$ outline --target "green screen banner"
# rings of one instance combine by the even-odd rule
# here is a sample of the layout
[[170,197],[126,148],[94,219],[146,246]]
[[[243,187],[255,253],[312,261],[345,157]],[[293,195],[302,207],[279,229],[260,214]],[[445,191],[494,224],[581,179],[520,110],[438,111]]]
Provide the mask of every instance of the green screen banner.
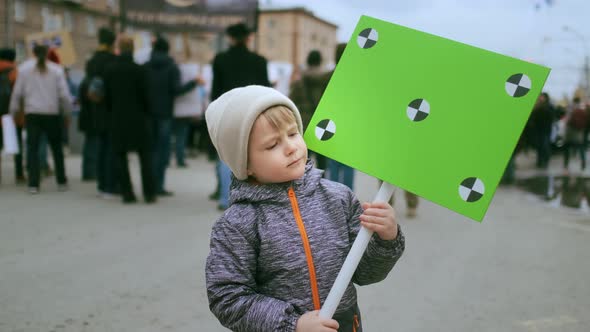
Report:
[[258,5],[258,0],[120,0],[126,14],[126,19],[132,24],[139,26],[155,27],[161,30],[186,31],[187,29],[203,31],[222,31],[229,25],[243,22],[252,29],[256,28]]
[[550,72],[548,68],[362,15],[304,136],[310,149],[478,221],[482,221],[526,122]]

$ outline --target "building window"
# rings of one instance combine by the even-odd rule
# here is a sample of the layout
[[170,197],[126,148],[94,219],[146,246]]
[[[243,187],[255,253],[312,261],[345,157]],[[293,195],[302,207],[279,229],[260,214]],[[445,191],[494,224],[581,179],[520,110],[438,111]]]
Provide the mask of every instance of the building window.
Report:
[[24,22],[26,17],[26,6],[24,1],[18,0],[14,2],[14,20],[17,22]]
[[184,47],[183,39],[182,35],[177,35],[175,38],[174,43],[175,47],[174,45],[175,52],[182,52],[183,50],[183,45]]
[[87,16],[86,19],[86,31],[89,36],[95,36],[96,34],[96,29],[94,17],[90,16]]
[[41,12],[41,16],[44,18],[50,16],[51,12],[49,8],[48,7],[44,5],[43,7],[42,5]]
[[267,38],[267,47],[270,49],[274,48],[274,38],[270,36],[268,37]]
[[267,21],[267,24],[268,28],[274,28],[275,24],[275,20],[271,18],[270,17]]
[[74,25],[72,13],[69,11],[65,11],[63,16],[63,20],[64,28],[68,31],[73,31],[73,27]]

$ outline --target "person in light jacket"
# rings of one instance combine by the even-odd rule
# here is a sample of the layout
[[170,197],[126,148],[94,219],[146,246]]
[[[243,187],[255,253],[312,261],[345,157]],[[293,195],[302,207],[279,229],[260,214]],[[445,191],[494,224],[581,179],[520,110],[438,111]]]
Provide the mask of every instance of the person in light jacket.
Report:
[[[58,186],[58,190],[63,191],[67,190],[67,182],[62,141],[64,118],[68,120],[72,105],[72,99],[68,89],[64,71],[60,66],[47,61],[48,47],[43,45],[36,45],[33,50],[36,60],[35,66],[27,66],[20,70],[11,98],[10,107],[11,113],[15,115],[19,109],[20,102],[24,102],[24,107],[26,120],[27,146],[28,189],[31,194],[38,194],[40,186],[40,169],[39,148],[40,140],[42,133],[47,136],[54,160],[56,178]],[[64,116],[60,115],[60,109],[64,112]]]

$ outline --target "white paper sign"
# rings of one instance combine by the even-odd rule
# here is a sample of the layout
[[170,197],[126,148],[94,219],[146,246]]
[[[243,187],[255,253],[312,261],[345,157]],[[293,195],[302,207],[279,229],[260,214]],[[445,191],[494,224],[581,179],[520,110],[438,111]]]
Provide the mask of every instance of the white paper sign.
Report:
[[279,91],[285,95],[289,95],[291,75],[293,71],[293,67],[290,63],[282,62],[268,62],[267,68],[269,79],[274,88]]
[[2,116],[3,141],[3,154],[18,154],[19,150],[16,127],[13,119],[12,115],[7,114]]
[[[198,87],[176,98],[174,108],[174,117],[201,117],[203,112],[203,90]],[[179,64],[181,79],[182,84],[185,84],[190,81],[195,79],[199,74],[199,64],[185,63],[187,64]]]

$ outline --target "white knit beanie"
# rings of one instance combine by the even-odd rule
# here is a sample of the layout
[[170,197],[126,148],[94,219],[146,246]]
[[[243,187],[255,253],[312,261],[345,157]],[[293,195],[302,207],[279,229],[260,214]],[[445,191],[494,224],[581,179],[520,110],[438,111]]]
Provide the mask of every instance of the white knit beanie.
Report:
[[259,115],[272,106],[283,105],[292,111],[296,119],[299,131],[303,134],[301,118],[298,110],[294,103],[286,96],[274,89],[267,87],[255,85],[232,89],[222,95],[208,106],[205,114],[208,130],[213,144],[217,150],[220,157],[229,167],[237,179],[244,180],[248,178],[247,171],[248,143],[252,126]]

